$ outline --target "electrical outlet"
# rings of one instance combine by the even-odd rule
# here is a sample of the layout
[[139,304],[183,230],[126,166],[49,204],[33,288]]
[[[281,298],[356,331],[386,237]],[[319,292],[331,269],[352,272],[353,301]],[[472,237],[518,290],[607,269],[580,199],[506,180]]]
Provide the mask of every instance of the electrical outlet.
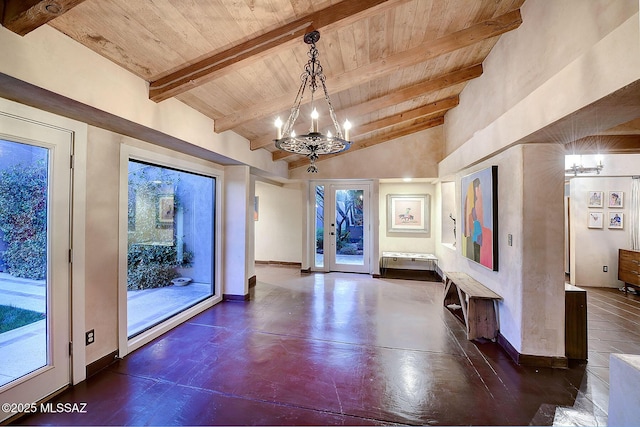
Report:
[[608,266],[603,266],[603,272],[608,272]]
[[91,330],[86,332],[86,345],[88,345],[94,342],[95,340],[95,334],[94,329]]

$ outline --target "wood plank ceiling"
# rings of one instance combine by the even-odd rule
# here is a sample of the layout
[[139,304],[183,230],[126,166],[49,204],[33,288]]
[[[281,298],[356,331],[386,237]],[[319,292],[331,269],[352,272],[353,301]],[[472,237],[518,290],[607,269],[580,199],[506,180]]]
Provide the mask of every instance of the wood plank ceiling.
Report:
[[[149,97],[157,103],[174,97],[215,120],[215,132],[233,131],[247,138],[253,148],[271,151],[274,160],[286,160],[291,168],[307,165],[306,158],[277,150],[273,142],[275,117],[286,118],[297,92],[309,49],[301,37],[312,29],[320,30],[321,38],[317,44],[332,101],[340,120],[347,118],[353,123],[351,152],[442,124],[447,111],[457,105],[459,95],[466,83],[482,74],[482,63],[502,34],[518,28],[522,21],[519,9],[524,0],[125,0],[4,0],[3,26],[23,35],[41,25],[47,24],[149,82]],[[308,105],[297,122],[296,133],[306,133]],[[321,127],[329,125],[327,112],[321,111]],[[618,135],[618,140],[634,138]]]

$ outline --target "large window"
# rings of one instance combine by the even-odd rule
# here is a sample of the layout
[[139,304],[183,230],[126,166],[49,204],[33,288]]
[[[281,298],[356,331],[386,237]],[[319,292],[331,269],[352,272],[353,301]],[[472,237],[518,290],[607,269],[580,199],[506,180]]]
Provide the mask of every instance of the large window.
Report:
[[127,336],[131,338],[214,295],[215,202],[216,178],[137,161],[130,160],[128,164],[127,280]]

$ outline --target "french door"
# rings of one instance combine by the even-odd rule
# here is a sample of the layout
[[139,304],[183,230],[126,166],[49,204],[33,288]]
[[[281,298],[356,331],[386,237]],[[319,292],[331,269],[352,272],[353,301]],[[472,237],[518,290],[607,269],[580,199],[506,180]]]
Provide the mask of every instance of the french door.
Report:
[[0,308],[9,314],[2,318],[0,342],[0,401],[5,404],[0,413],[0,421],[20,412],[32,412],[35,402],[70,384],[70,221],[72,132],[7,113],[0,110],[0,187],[2,202],[0,221]]
[[364,183],[345,184],[329,183],[325,185],[315,183],[313,190],[315,194],[316,209],[315,270],[363,273],[370,273],[370,198],[371,188],[370,184]]

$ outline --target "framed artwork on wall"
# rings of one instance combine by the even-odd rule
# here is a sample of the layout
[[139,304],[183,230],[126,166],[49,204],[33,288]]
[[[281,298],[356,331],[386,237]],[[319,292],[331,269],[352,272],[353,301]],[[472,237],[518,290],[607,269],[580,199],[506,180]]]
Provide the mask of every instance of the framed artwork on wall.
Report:
[[623,206],[623,192],[621,191],[610,191],[609,194],[609,208],[622,208]]
[[603,200],[604,194],[603,196],[603,191],[589,191],[588,194],[588,207],[591,208],[600,208],[604,207]]
[[174,216],[174,195],[166,195],[158,197],[157,214],[157,223],[161,225],[169,225],[173,224]]
[[609,212],[609,217],[608,228],[613,229],[623,229],[624,216],[623,212]]
[[603,227],[604,213],[602,212],[589,212],[588,215],[588,228],[602,229]]
[[462,255],[493,271],[498,271],[498,204],[497,197],[498,193],[497,166],[492,166],[466,176],[461,179],[461,197],[462,217],[460,222],[460,234]]
[[429,233],[430,216],[429,203],[431,197],[427,194],[417,195],[387,194],[387,232]]

